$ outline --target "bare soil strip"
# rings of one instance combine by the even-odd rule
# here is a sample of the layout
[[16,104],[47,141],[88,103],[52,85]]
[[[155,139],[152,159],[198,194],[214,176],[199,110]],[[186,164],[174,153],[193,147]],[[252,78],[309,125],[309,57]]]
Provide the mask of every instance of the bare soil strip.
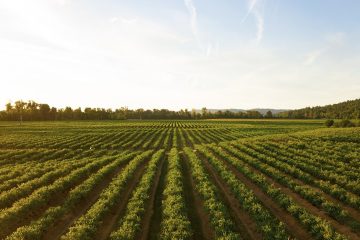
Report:
[[193,147],[193,144],[189,138],[187,131],[183,130],[185,129],[180,129],[180,131],[182,131],[185,141],[185,145],[190,146],[188,147]]
[[297,184],[302,185],[309,187],[320,194],[326,199],[340,205],[343,209],[347,211],[352,218],[359,222],[360,222],[360,211],[339,200],[332,196],[324,192],[324,191],[317,187],[313,185],[310,185],[297,178],[293,177],[290,175],[284,172],[282,172],[283,174],[287,176],[292,177],[293,181],[295,181]]
[[157,172],[155,176],[152,188],[150,193],[150,197],[148,203],[146,204],[146,208],[144,216],[142,220],[142,225],[141,223],[142,228],[141,231],[136,239],[139,239],[144,240],[149,239],[150,230],[150,226],[154,219],[153,218],[157,209],[155,198],[156,198],[156,194],[158,190],[160,183],[161,177],[163,173],[164,169],[164,165],[165,159],[168,156],[164,156],[159,163],[159,168],[158,166]]
[[214,233],[211,227],[209,217],[204,208],[203,203],[199,195],[196,191],[194,181],[191,175],[190,167],[186,157],[183,153],[181,156],[182,172],[183,172],[184,188],[185,189],[184,194],[185,199],[188,210],[188,214],[191,224],[193,232],[193,239],[205,240],[214,239]]
[[169,131],[167,130],[163,130],[165,131],[165,135],[164,133],[162,137],[161,135],[161,139],[159,144],[154,145],[154,143],[152,144],[150,148],[154,148],[154,149],[158,150],[165,147],[162,147],[167,143],[164,143],[167,135]]
[[103,180],[100,184],[95,187],[91,193],[89,193],[88,197],[84,199],[75,207],[73,211],[64,216],[51,227],[48,230],[45,234],[43,239],[48,240],[59,239],[77,219],[82,215],[96,202],[99,197],[101,193],[110,183],[115,176],[118,175],[130,160],[124,162],[113,172]]
[[227,185],[215,171],[209,162],[200,155],[199,157],[204,164],[205,169],[209,174],[212,179],[215,186],[219,189],[220,197],[229,208],[229,212],[232,218],[235,222],[239,232],[243,239],[250,239],[257,240],[263,238],[260,232],[257,230],[258,228],[255,222],[251,218],[248,213],[244,210],[239,202],[232,193],[230,188]]
[[[347,211],[352,218],[359,222],[360,222],[360,211],[350,206],[339,200],[328,194],[324,192],[320,189],[314,186],[307,185],[312,189],[320,194],[326,199],[340,205],[343,209]],[[295,181],[297,181],[299,183],[306,184],[301,181],[302,180],[295,179]]]
[[294,192],[290,189],[280,184],[266,176],[266,180],[273,184],[274,184],[275,187],[280,188],[283,193],[289,196],[298,204],[302,207],[306,208],[310,213],[316,216],[318,216],[326,220],[333,226],[336,231],[349,237],[352,239],[360,239],[359,235],[355,234],[351,228],[343,223],[339,222],[332,218],[323,211],[319,209],[303,198],[298,194]]
[[[52,195],[46,206],[42,206],[32,210],[32,211],[28,213],[28,215],[19,219],[16,219],[13,223],[9,228],[5,229],[1,229],[0,234],[0,239],[4,238],[3,237],[8,235],[15,231],[16,229],[22,226],[30,224],[32,220],[33,221],[37,219],[43,215],[48,208],[55,206],[61,205],[65,200],[71,188],[69,188],[61,192],[56,192],[58,193]],[[73,183],[73,187],[74,187],[80,184],[88,178],[91,174],[86,175],[82,177]],[[92,173],[96,172],[100,167],[91,171],[93,172],[90,173]]]
[[165,158],[161,169],[157,187],[154,195],[153,204],[154,211],[153,211],[149,224],[147,232],[143,239],[149,239],[154,240],[158,239],[158,235],[160,232],[160,227],[162,216],[162,201],[163,193],[165,185],[165,177],[167,172],[168,164],[167,157],[167,153],[164,158]]
[[181,129],[180,128],[176,128],[177,134],[177,141],[178,149],[182,149],[184,146],[184,144],[181,137],[180,138],[180,133]]
[[174,128],[173,127],[169,133],[169,137],[166,143],[164,140],[164,144],[167,144],[163,146],[167,151],[171,149],[173,146],[174,129]]
[[[324,211],[313,205],[308,201],[298,194],[293,191],[287,187],[279,183],[266,174],[263,174],[268,182],[272,183],[275,187],[280,188],[283,193],[291,197],[296,203],[305,208],[312,214],[320,217],[328,221],[334,228],[338,232],[347,236],[351,237],[351,239],[360,239],[359,232],[355,233],[351,227],[341,222],[336,220],[328,215]],[[327,200],[332,201],[341,205],[344,209],[348,211],[350,216],[352,216],[355,220],[359,221],[360,213],[354,209],[343,204],[338,200],[330,196],[313,186],[307,184],[296,178],[292,178],[297,184],[310,187],[316,191],[324,196]],[[260,171],[247,164],[247,165],[253,172],[257,173],[261,173]],[[290,176],[283,172],[284,175]]]
[[137,185],[139,181],[145,170],[146,165],[148,164],[149,160],[147,160],[140,164],[140,165],[137,169],[134,175],[131,179],[129,179],[127,187],[121,195],[121,199],[119,199],[118,203],[114,206],[113,210],[105,216],[103,220],[101,225],[98,229],[94,239],[100,240],[104,240],[108,238],[113,229],[116,228],[119,219],[124,213],[126,209],[127,204],[130,198],[133,191]]
[[[226,165],[236,176],[244,184],[250,189],[254,192],[254,193],[268,210],[281,221],[285,224],[286,228],[295,238],[300,239],[312,239],[311,235],[306,230],[292,215],[285,210],[280,207],[277,203],[273,201],[271,197],[264,193],[262,189],[241,173],[232,165],[226,161],[222,159],[222,160]],[[253,172],[260,173],[256,169],[249,167]]]

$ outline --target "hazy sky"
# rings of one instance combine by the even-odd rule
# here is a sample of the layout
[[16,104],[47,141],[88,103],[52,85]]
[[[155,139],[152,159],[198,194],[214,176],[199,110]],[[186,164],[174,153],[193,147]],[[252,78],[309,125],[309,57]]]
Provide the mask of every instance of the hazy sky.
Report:
[[19,99],[48,103],[53,106],[92,107],[167,108],[171,109],[208,107],[213,108],[252,108],[256,107],[295,108],[333,103],[360,97],[360,1],[356,0],[153,0],[111,0],[0,0],[0,105]]

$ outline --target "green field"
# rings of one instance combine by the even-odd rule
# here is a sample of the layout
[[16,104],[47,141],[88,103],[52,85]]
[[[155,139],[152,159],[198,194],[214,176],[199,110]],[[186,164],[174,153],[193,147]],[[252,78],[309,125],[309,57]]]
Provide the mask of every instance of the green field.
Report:
[[360,128],[325,128],[323,120],[259,120],[129,121],[22,122],[0,122],[0,239],[208,239],[360,239]]

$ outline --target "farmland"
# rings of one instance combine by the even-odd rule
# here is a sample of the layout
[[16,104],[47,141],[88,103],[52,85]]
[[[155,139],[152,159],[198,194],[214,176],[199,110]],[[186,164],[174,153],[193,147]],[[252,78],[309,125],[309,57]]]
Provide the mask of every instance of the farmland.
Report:
[[360,239],[360,128],[325,128],[322,120],[246,120],[132,121],[121,121],[25,122],[21,125],[15,122],[0,122],[0,239],[189,239]]

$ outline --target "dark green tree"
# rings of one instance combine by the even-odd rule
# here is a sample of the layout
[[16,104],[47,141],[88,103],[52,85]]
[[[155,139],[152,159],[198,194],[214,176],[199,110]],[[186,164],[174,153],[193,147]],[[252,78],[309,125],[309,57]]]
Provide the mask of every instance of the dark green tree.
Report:
[[266,112],[265,117],[268,118],[272,118],[273,116],[272,112],[270,110]]
[[334,125],[334,120],[330,119],[327,119],[324,124],[325,124],[326,127],[330,127]]

